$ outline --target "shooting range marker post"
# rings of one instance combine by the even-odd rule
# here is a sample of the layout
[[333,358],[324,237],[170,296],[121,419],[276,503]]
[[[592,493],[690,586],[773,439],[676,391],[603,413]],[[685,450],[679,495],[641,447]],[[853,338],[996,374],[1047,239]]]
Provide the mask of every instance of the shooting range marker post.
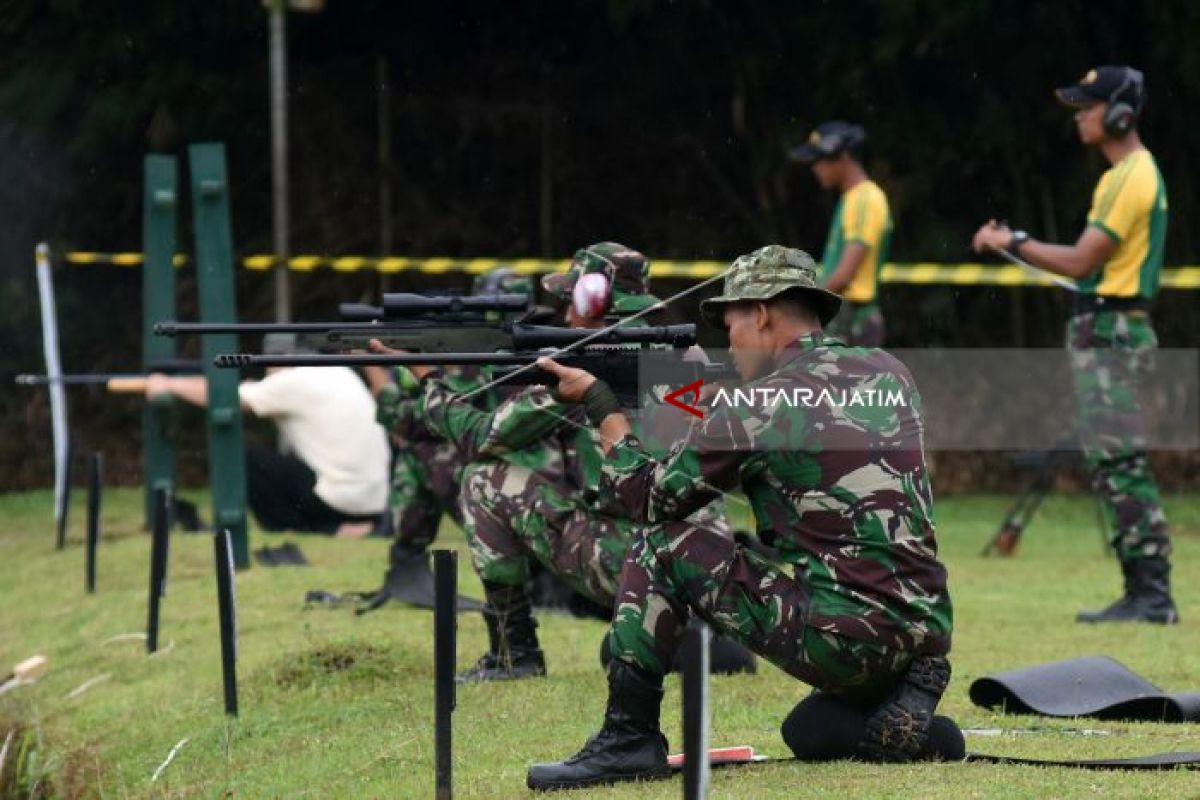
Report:
[[225,714],[236,717],[238,714],[237,683],[236,671],[237,649],[236,599],[232,538],[229,529],[221,528],[214,533],[214,549],[218,604]]
[[[213,500],[213,526],[215,530],[225,529],[230,532],[234,562],[238,568],[250,567],[246,517],[246,485],[241,411],[238,389],[239,375],[236,371],[218,369],[213,366],[215,355],[237,351],[237,337],[228,333],[203,337],[203,360],[208,389],[207,422],[210,482]],[[234,297],[233,250],[224,148],[222,144],[196,144],[189,147],[197,274],[199,286],[201,319],[210,323],[233,323],[236,318]]]
[[[155,336],[153,330],[155,321],[174,319],[176,287],[174,269],[177,223],[177,166],[175,156],[147,155],[144,162],[142,299],[143,303],[143,370],[150,373],[153,365],[176,360],[176,342],[173,338]],[[175,455],[170,434],[174,408],[174,400],[168,394],[146,402],[143,407],[143,479],[145,494],[145,518],[147,527],[153,527],[156,512],[156,489],[175,490]]]
[[435,685],[435,795],[438,800],[450,800],[452,793],[452,715],[455,705],[456,633],[457,617],[457,551],[440,549],[433,551],[435,595],[434,622],[435,636],[434,659]]
[[682,702],[684,763],[683,768],[683,795],[686,800],[702,800],[707,797],[711,770],[709,744],[710,715],[709,676],[710,668],[711,630],[703,621],[693,619],[688,625],[682,645]]
[[50,249],[45,242],[36,245],[35,256],[36,271],[42,324],[43,348],[49,392],[55,465],[55,509],[56,521],[59,527],[59,550],[65,545],[67,464],[69,440],[68,414],[64,387],[58,379],[62,373],[59,345],[59,336]]
[[87,512],[85,584],[86,591],[90,594],[95,592],[97,547],[100,535],[101,496],[103,477],[103,454],[97,451],[91,454],[87,503]]
[[73,476],[73,463],[75,451],[75,443],[69,436],[64,459],[64,477],[61,497],[56,508],[56,549],[61,550],[65,549],[69,519],[71,487]]
[[147,652],[153,654],[158,650],[158,641],[161,599],[165,596],[168,548],[171,512],[171,495],[164,487],[154,489],[153,496],[150,561],[150,580],[148,594],[148,614],[146,644]]

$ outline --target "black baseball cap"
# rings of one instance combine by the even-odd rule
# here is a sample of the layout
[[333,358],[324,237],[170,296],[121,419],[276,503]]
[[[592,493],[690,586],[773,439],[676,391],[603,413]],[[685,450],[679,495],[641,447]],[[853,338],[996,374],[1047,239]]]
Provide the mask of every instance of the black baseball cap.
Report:
[[817,126],[809,136],[806,142],[795,147],[788,152],[792,159],[805,163],[810,163],[819,159],[834,157],[847,149],[860,146],[866,141],[866,132],[861,126],[841,121],[828,121]]
[[1100,102],[1122,101],[1129,104],[1136,110],[1140,110],[1143,99],[1143,73],[1130,67],[1107,65],[1089,70],[1076,84],[1056,89],[1054,94],[1063,104],[1074,107],[1085,107]]

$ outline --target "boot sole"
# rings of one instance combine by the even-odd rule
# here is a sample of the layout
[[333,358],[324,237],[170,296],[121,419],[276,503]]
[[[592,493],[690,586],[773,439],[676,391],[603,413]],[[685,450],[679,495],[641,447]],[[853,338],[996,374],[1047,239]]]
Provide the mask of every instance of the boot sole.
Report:
[[459,675],[455,677],[455,683],[459,685],[467,685],[481,683],[504,682],[546,677],[546,671],[524,674],[517,674],[505,673],[493,676],[484,677],[480,676],[469,676]]
[[527,788],[536,791],[552,791],[606,785],[629,782],[646,782],[664,780],[673,777],[673,772],[669,766],[664,766],[662,769],[627,775],[607,775],[575,781],[536,781],[527,776]]
[[1089,618],[1077,616],[1076,623],[1087,624],[1126,623],[1143,623],[1163,625],[1172,625],[1180,623],[1180,617],[1176,614],[1168,617],[1150,617],[1146,616],[1115,618]]

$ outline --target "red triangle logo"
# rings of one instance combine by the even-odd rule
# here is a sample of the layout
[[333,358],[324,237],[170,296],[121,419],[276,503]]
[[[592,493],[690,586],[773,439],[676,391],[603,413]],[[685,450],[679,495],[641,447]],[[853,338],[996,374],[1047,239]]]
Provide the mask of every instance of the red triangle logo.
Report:
[[664,398],[665,402],[687,413],[703,419],[704,413],[694,405],[682,402],[678,398],[683,395],[691,395],[691,403],[699,403],[701,390],[704,383],[703,378],[667,394]]

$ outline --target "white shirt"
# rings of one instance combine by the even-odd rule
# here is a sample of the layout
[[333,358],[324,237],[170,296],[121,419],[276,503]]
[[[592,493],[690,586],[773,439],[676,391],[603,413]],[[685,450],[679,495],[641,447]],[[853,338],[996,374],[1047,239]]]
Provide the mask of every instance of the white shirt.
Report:
[[257,416],[270,419],[277,424],[283,449],[293,453],[310,467],[316,475],[315,494],[333,509],[352,516],[381,513],[387,506],[390,453],[385,431],[376,421],[375,401],[362,381],[349,367],[291,367],[273,372],[260,381],[245,381],[239,385],[240,400]]

